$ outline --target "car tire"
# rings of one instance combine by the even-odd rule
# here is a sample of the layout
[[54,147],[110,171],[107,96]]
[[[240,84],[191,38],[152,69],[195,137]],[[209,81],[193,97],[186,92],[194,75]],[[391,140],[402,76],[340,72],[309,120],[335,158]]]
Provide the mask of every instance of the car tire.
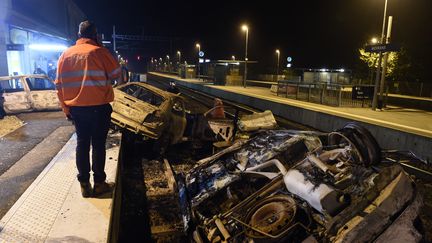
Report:
[[[378,164],[381,160],[381,149],[377,141],[367,129],[355,122],[351,122],[346,124],[343,128],[336,131],[336,132],[341,134],[350,140],[357,149],[362,157],[362,161],[363,165],[367,167],[373,165]],[[329,145],[335,145],[339,144],[341,137],[333,136],[329,136]]]

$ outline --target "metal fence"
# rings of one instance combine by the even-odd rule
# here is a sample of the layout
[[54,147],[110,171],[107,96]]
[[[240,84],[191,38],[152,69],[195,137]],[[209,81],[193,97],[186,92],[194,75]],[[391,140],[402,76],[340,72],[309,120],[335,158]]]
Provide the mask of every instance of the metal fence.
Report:
[[432,98],[432,82],[427,83],[419,82],[394,82],[390,84],[389,85],[389,92],[393,94],[398,94],[411,96],[426,97]]
[[348,107],[371,107],[372,99],[355,99],[353,95],[353,86],[368,87],[374,87],[371,85],[361,85],[339,84],[324,83],[320,82],[316,83],[304,83],[296,81],[282,80],[278,81],[276,94],[283,97],[327,105],[331,106]]

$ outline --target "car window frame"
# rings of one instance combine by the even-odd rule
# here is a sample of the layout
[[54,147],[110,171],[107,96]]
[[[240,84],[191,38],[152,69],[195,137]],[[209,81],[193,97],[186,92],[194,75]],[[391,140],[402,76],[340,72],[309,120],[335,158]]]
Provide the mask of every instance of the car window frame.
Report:
[[[167,98],[143,86],[135,84],[128,84],[126,85],[118,88],[121,92],[135,99],[140,101],[145,102],[145,103],[155,107],[160,107],[166,102]],[[129,93],[122,89],[126,89],[130,87],[130,86],[134,86],[140,88],[138,89],[143,89],[152,94],[154,98],[155,97],[159,97],[160,98],[160,102],[158,104],[154,104],[145,100],[141,99],[140,98]],[[134,93],[136,92],[135,90]]]

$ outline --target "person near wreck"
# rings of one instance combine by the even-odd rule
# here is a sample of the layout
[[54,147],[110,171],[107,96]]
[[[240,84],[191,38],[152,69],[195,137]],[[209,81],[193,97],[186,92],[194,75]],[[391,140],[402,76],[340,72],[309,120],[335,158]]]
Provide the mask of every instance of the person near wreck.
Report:
[[[78,171],[78,181],[80,182],[82,195],[84,197],[97,196],[112,190],[114,184],[106,182],[106,174],[104,170],[106,156],[105,145],[110,122],[110,117],[112,112],[112,108],[110,104],[113,100],[114,96],[112,85],[113,80],[121,78],[121,68],[110,52],[98,42],[96,26],[91,21],[85,21],[80,23],[79,27],[78,38],[75,45],[65,50],[58,60],[57,77],[55,81],[58,96],[64,112],[67,118],[73,121],[77,135],[76,164]],[[90,182],[90,144],[92,148],[92,161],[91,170],[93,171],[94,187],[92,188]]]
[[221,99],[217,98],[215,98],[214,101],[213,108],[212,108],[203,115],[206,117],[212,119],[225,119],[225,112],[223,102]]

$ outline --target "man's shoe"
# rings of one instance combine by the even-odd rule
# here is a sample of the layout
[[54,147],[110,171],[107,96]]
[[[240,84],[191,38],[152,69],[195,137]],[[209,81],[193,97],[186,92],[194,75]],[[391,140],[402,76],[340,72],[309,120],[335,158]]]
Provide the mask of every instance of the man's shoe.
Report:
[[89,182],[80,182],[81,192],[83,197],[86,198],[91,197],[92,195],[92,190],[91,186]]
[[114,187],[114,183],[100,182],[101,183],[96,183],[94,184],[93,193],[96,196],[109,192],[112,192]]

